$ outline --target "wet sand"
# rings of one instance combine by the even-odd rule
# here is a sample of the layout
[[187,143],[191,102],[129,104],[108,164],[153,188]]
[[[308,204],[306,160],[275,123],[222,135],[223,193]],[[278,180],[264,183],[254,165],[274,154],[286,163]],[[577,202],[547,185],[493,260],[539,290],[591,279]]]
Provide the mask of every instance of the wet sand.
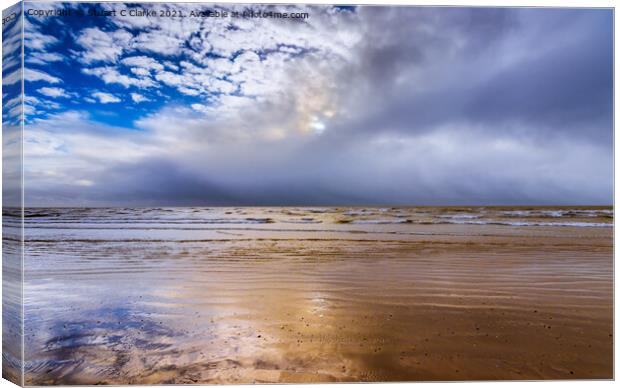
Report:
[[268,224],[240,228],[218,225],[200,230],[178,231],[164,239],[162,230],[84,232],[84,228],[46,226],[44,231],[31,229],[26,254],[30,263],[25,286],[27,384],[118,384],[478,380],[511,379],[612,379],[613,331],[612,323],[613,251],[612,228],[595,228],[489,225],[340,225],[304,225],[278,229]]

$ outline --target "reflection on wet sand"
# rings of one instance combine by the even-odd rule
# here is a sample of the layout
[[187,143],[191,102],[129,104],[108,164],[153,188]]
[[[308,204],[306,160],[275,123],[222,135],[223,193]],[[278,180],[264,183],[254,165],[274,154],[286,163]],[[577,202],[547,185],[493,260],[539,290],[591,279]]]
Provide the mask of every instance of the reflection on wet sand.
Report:
[[[117,214],[81,220],[83,227],[71,225],[81,219],[59,216],[46,223],[37,220],[28,231],[26,289],[26,383],[31,384],[104,384],[297,382],[510,379],[612,378],[612,228],[490,225],[379,224],[370,222],[354,226],[338,224],[336,217],[299,209],[300,217],[319,219],[322,224],[283,224],[277,217],[293,210],[253,209],[242,209],[254,219],[272,217],[272,222],[234,229],[222,222],[191,231],[166,228],[171,223],[142,220],[130,224],[155,225],[160,231],[146,226],[139,230],[104,228],[121,225]],[[214,217],[224,218],[228,209],[220,209]]]

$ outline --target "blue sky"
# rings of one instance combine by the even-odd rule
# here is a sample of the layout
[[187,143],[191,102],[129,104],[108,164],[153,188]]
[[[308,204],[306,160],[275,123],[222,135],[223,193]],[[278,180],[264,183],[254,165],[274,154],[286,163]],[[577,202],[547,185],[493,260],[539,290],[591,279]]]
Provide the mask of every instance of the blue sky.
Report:
[[[207,91],[200,96],[180,91],[170,83],[160,82],[135,74],[131,70],[152,72],[148,62],[153,62],[158,69],[177,72],[182,62],[188,59],[181,51],[187,42],[178,42],[178,52],[162,55],[155,50],[141,50],[139,44],[129,42],[132,38],[140,35],[141,29],[131,25],[121,29],[115,24],[103,17],[78,16],[61,18],[43,18],[32,16],[27,18],[27,31],[33,31],[32,44],[26,46],[27,67],[48,74],[59,81],[49,83],[46,79],[28,83],[27,94],[44,102],[51,97],[54,101],[51,105],[41,104],[26,117],[30,120],[44,119],[59,112],[71,110],[87,111],[94,121],[111,125],[132,128],[134,120],[167,104],[173,103],[187,105],[201,102],[213,95],[218,95],[218,91]],[[107,7],[96,4],[73,4],[65,3],[60,7],[80,10],[86,14],[90,11],[103,12]],[[127,50],[121,46],[133,44],[132,55],[123,55]],[[121,5],[125,9],[141,9],[141,5]],[[118,79],[111,82],[105,76]],[[41,61],[42,54],[49,56]]]
[[[254,10],[308,12],[308,19],[87,17],[25,17],[25,164],[27,204],[137,205],[444,204],[515,204],[612,203],[612,12],[604,9],[525,9],[293,6],[254,6]],[[119,10],[133,8],[188,12],[215,7],[195,4],[126,4],[26,3],[26,9]],[[247,7],[227,5],[219,9],[242,10]]]

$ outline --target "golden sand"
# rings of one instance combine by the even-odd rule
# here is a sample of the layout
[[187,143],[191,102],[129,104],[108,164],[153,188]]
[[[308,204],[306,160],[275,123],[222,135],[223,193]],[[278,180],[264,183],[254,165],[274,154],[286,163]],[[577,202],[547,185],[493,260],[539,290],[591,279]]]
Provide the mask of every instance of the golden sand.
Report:
[[[38,296],[38,302],[27,307],[27,357],[33,361],[25,379],[28,384],[91,384],[210,383],[560,379],[609,379],[613,377],[612,296],[613,283],[612,228],[515,227],[491,225],[399,225],[406,233],[392,233],[376,225],[366,225],[356,233],[305,231],[272,232],[268,224],[264,230],[224,230],[219,239],[187,239],[163,244],[153,231],[154,241],[132,241],[130,236],[121,242],[77,239],[54,243],[54,268],[30,272],[26,291]],[[30,243],[31,255],[51,248],[48,239]]]

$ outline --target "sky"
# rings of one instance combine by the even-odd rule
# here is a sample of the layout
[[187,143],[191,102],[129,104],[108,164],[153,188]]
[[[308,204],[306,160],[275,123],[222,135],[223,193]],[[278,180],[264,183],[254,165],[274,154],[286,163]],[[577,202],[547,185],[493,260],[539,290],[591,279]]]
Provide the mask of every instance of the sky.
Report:
[[[25,9],[117,10],[117,16],[85,16],[49,17],[25,16],[24,159],[25,199],[27,206],[411,205],[446,205],[611,204],[613,200],[612,10],[598,9],[279,6],[252,6],[252,11],[307,12],[306,19],[189,17],[191,11],[219,10],[242,11],[251,6],[181,4],[54,4],[26,3]],[[184,17],[120,17],[121,9],[179,11]],[[16,77],[5,71],[4,84]]]

